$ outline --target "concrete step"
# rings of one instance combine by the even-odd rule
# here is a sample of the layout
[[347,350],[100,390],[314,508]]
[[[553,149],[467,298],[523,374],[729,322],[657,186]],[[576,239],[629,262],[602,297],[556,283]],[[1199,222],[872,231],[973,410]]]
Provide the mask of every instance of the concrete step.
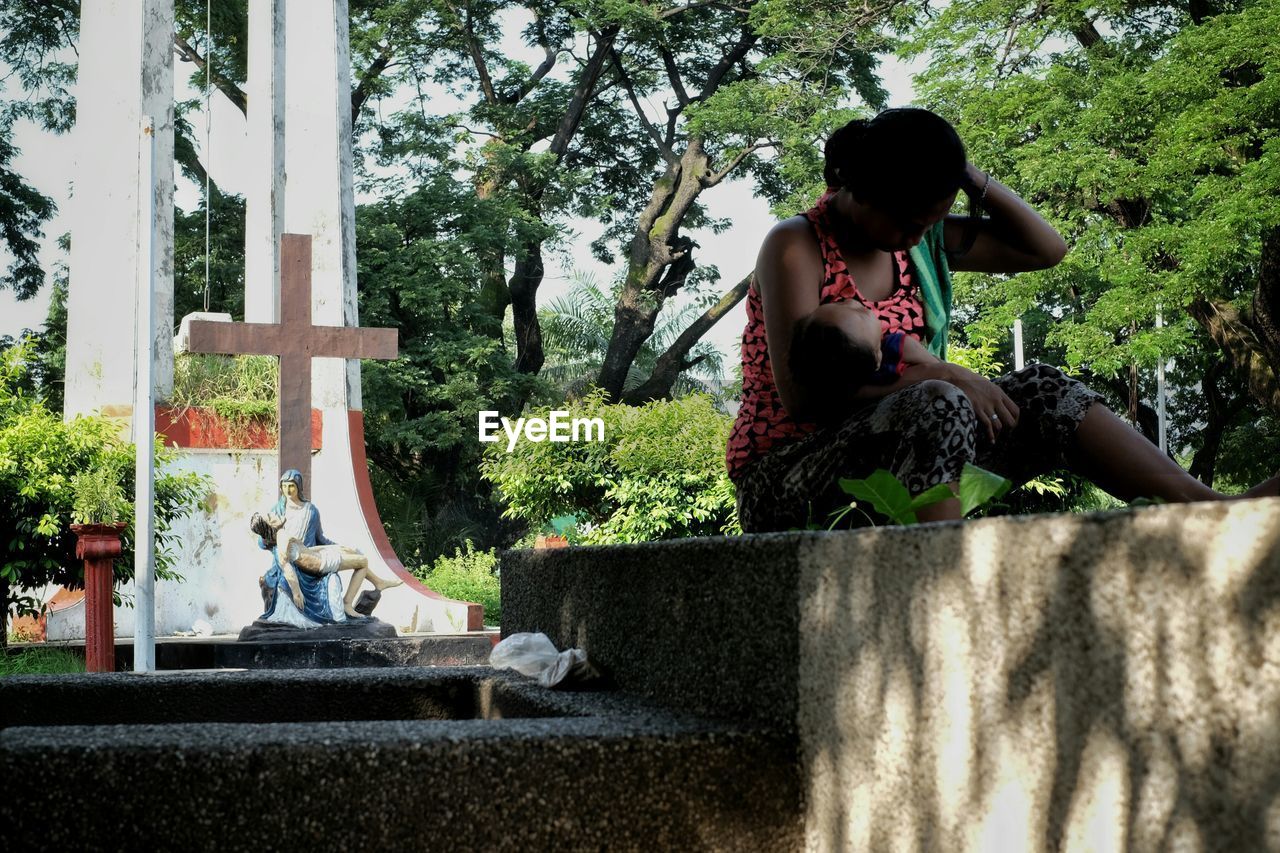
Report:
[[328,850],[637,850],[698,848],[747,851],[795,849],[801,840],[794,742],[773,732],[683,715],[602,692],[545,691],[530,680],[485,668],[125,674],[0,679],[0,820],[7,845],[37,849]]
[[1280,498],[1082,515],[1019,517],[841,533],[802,533],[509,554],[502,562],[504,632],[543,631],[560,646],[580,646],[625,691],[716,718],[752,720],[797,734],[807,850],[1252,850],[1275,849],[1280,835]]
[[[161,637],[156,639],[156,666],[157,670],[244,669],[320,669],[385,666],[470,666],[486,664],[492,647],[499,637],[496,629],[456,634],[411,634],[379,639],[277,639],[241,642],[233,635],[202,637]],[[116,670],[124,673],[133,669],[133,638],[117,638],[115,649]],[[26,648],[51,647],[66,648],[84,655],[84,641],[59,643],[11,645],[11,654]]]

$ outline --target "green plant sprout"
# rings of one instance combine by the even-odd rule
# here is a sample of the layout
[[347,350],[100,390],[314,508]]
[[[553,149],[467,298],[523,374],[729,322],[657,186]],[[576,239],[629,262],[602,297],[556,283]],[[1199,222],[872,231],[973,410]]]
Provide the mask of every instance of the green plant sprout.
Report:
[[835,513],[830,528],[834,528],[852,511],[864,512],[857,506],[857,501],[867,502],[877,512],[899,525],[919,524],[917,512],[921,509],[956,497],[960,499],[962,516],[1004,496],[1013,485],[1008,479],[967,462],[960,477],[958,492],[953,492],[948,484],[938,484],[913,498],[905,485],[888,470],[878,469],[864,479],[843,478],[838,481],[842,490],[857,499]]
[[89,470],[77,473],[72,476],[70,484],[73,491],[72,517],[75,522],[81,524],[112,524],[120,521],[130,504],[125,497],[118,466],[109,460]]

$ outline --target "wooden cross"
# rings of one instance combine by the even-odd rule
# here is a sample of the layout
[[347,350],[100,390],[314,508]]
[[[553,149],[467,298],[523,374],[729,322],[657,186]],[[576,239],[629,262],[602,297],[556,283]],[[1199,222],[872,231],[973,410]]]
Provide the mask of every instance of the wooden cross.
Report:
[[396,329],[322,326],[312,325],[311,310],[312,239],[309,235],[283,234],[281,242],[280,322],[275,324],[196,321],[190,322],[188,351],[203,353],[275,355],[279,357],[278,394],[279,474],[292,468],[302,472],[307,493],[314,493],[310,478],[311,458],[311,358],[318,357],[393,359],[398,356]]

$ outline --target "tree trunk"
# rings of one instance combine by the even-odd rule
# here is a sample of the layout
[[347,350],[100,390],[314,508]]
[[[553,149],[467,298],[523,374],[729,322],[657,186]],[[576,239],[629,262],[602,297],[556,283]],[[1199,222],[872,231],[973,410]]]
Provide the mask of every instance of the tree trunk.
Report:
[[536,295],[544,275],[544,269],[540,242],[529,240],[517,260],[509,286],[517,351],[515,369],[521,373],[538,374],[545,360],[539,321],[537,315]]
[[1105,378],[1095,375],[1090,378],[1090,382],[1109,390],[1122,401],[1134,401],[1130,412],[1131,422],[1140,433],[1154,444],[1158,444],[1158,415],[1154,409],[1138,400],[1132,393],[1129,381],[1118,376],[1114,378]]
[[624,395],[623,402],[632,405],[638,405],[652,400],[669,398],[674,384],[680,373],[692,367],[696,363],[687,360],[688,353],[709,329],[743,299],[747,292],[754,272],[746,276],[717,302],[686,328],[667,350],[659,356],[651,375],[644,383]]
[[693,241],[678,235],[678,229],[704,187],[703,180],[709,173],[710,162],[701,138],[694,136],[677,162],[669,165],[665,173],[654,185],[650,201],[638,218],[629,254],[627,275],[615,309],[615,326],[597,382],[613,402],[622,399],[626,376],[640,349],[652,333],[658,316],[666,300],[677,293],[695,266],[692,257]]
[[1202,431],[1203,441],[1199,450],[1193,456],[1189,471],[1193,476],[1212,488],[1223,433],[1231,421],[1244,405],[1244,398],[1240,397],[1228,402],[1219,384],[1228,366],[1224,359],[1216,359],[1209,367],[1200,383],[1207,402],[1207,421]]
[[1199,299],[1188,306],[1188,311],[1206,331],[1210,337],[1226,355],[1233,367],[1244,375],[1250,393],[1260,404],[1275,414],[1280,415],[1280,387],[1275,366],[1268,360],[1265,349],[1249,323],[1234,306],[1228,303]]
[[1248,322],[1256,335],[1268,362],[1274,367],[1280,365],[1280,290],[1280,225],[1270,230],[1264,237],[1262,243],[1258,281],[1252,304],[1252,314]]
[[[536,303],[537,292],[545,275],[540,241],[528,241],[517,258],[509,287],[517,352],[515,367],[520,372],[534,374],[539,372],[545,360]],[[613,26],[595,34],[595,48],[583,69],[548,150],[558,164],[562,162],[590,104],[620,28]],[[528,210],[534,218],[540,220],[543,188],[539,187],[530,192]]]

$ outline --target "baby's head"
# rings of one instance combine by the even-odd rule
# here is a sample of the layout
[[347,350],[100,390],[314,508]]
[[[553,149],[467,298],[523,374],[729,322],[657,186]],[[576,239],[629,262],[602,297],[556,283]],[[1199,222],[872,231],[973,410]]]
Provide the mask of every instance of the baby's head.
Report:
[[799,385],[816,387],[820,383],[830,386],[833,382],[844,391],[854,391],[866,384],[880,365],[882,328],[877,316],[858,301],[850,300],[821,305],[796,323],[789,353],[791,375]]

